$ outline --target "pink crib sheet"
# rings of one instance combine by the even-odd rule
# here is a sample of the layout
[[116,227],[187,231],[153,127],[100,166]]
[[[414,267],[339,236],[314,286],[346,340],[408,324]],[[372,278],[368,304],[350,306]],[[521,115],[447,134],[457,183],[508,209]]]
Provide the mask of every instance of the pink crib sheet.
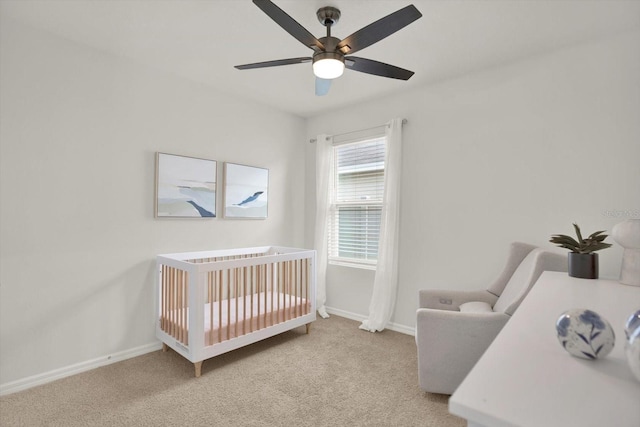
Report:
[[[219,302],[213,302],[213,311],[210,303],[205,304],[204,310],[205,324],[205,345],[211,345],[217,342],[246,334],[299,316],[306,313],[310,310],[310,305],[305,298],[295,297],[291,295],[280,293],[262,292]],[[220,317],[220,308],[222,312]]]
[[[207,346],[253,332],[291,319],[309,313],[311,305],[307,299],[277,292],[262,292],[225,300],[219,301],[204,304],[204,330],[205,346]],[[163,320],[174,325],[173,319],[184,315],[188,319],[188,308],[186,315],[183,313],[171,312],[170,317]]]

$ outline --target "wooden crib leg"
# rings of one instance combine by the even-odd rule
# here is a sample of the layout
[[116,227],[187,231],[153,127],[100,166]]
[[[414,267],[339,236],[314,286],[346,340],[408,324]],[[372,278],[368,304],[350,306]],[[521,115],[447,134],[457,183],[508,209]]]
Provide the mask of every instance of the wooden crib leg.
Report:
[[169,350],[169,348],[167,344],[163,342],[162,345],[162,352],[168,352]]
[[198,362],[194,363],[195,371],[195,377],[199,377],[201,376],[203,360]]
[[309,334],[310,333],[311,323],[307,323],[306,326],[306,334]]

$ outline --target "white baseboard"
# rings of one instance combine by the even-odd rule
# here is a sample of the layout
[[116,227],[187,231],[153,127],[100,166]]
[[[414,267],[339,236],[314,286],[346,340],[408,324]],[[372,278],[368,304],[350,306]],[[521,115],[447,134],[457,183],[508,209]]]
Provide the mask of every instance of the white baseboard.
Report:
[[4,384],[0,384],[0,396],[9,394],[24,390],[93,369],[115,363],[161,349],[162,345],[159,341],[110,355],[105,356],[47,372]]
[[[326,310],[329,314],[333,314],[342,317],[361,322],[365,320],[368,317],[366,316],[354,313],[339,309],[326,306]],[[389,322],[385,328],[394,331],[413,336],[415,336],[415,328],[400,324]]]

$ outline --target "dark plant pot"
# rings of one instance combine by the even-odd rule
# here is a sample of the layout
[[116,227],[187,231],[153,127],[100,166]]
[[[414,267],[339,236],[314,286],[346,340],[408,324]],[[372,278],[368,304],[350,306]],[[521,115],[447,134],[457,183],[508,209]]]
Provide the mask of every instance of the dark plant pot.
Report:
[[570,252],[568,255],[568,270],[569,276],[578,278],[591,279],[597,279],[599,274],[598,254],[596,253],[583,254]]

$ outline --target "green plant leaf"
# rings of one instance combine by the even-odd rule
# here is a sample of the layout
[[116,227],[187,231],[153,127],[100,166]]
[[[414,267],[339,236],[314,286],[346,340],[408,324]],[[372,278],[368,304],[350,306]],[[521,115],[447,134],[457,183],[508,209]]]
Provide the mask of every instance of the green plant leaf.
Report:
[[609,236],[604,234],[606,230],[597,231],[593,233],[586,239],[583,238],[579,226],[575,223],[573,223],[574,229],[578,238],[578,240],[566,235],[560,234],[552,235],[549,241],[550,242],[576,253],[582,253],[586,254],[605,249],[613,245],[603,241]]
[[565,235],[553,235],[549,241],[561,247],[569,250],[573,252],[578,252],[580,245],[576,240],[569,236]]
[[593,233],[589,236],[589,239],[592,239],[598,237],[602,237],[602,239],[603,239],[609,236],[605,235],[599,236],[607,230],[603,230],[601,231],[597,231]]
[[591,245],[590,245],[587,247],[588,251],[587,253],[595,252],[600,250],[608,248],[612,246],[612,244],[606,243],[595,243]]
[[563,235],[553,235],[550,240],[552,243],[565,244],[570,244],[575,246],[579,246],[579,242],[577,241],[573,238],[569,236]]
[[583,242],[583,238],[581,234],[581,232],[579,226],[575,223],[573,223],[573,226],[575,230],[579,242]]

